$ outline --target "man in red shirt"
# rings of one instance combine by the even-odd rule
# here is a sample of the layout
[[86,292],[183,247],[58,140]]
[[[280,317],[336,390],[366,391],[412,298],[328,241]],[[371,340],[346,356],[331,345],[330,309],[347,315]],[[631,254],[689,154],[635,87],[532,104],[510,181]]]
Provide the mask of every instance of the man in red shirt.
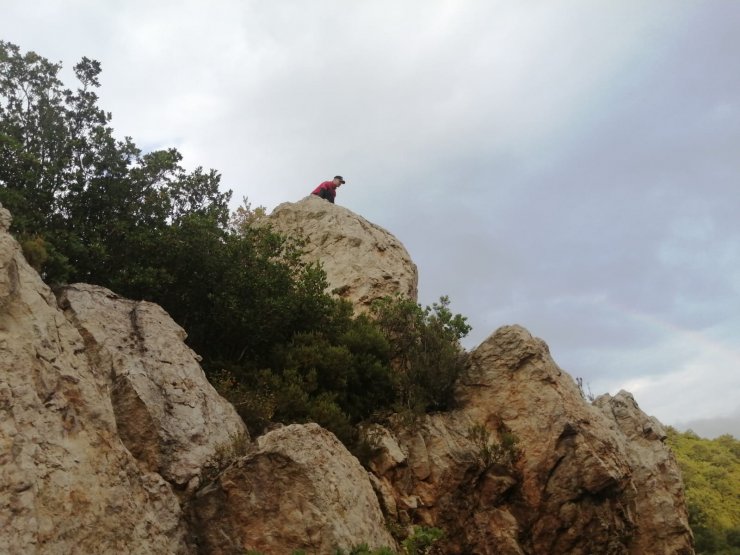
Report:
[[332,180],[323,182],[311,192],[316,195],[332,203],[333,203],[336,196],[336,189],[340,186],[345,183],[344,179],[340,176],[335,176]]

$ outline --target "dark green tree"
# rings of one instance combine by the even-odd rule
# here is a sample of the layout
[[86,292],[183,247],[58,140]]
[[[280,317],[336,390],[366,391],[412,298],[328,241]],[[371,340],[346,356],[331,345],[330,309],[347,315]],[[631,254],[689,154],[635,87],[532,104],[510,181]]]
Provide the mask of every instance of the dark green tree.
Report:
[[144,274],[155,273],[158,265],[155,260],[145,260],[153,243],[159,243],[175,221],[194,214],[211,217],[213,223],[226,227],[230,192],[219,192],[220,176],[214,171],[204,172],[202,167],[188,173],[179,165],[182,156],[174,149],[142,154],[130,138],[116,141],[110,124],[112,115],[98,106],[97,90],[101,68],[99,62],[84,57],[73,69],[80,86],[73,91],[64,87],[58,76],[61,67],[32,52],[22,54],[17,46],[0,40],[0,201],[14,213],[14,230],[23,243],[33,240],[36,249],[46,250],[42,273],[49,282],[86,281],[115,286],[124,294],[135,291],[141,276],[135,276],[130,287],[121,277],[135,251]]
[[453,401],[454,385],[467,366],[467,355],[459,343],[471,329],[464,316],[451,313],[449,298],[442,296],[439,303],[423,308],[413,300],[400,297],[381,299],[374,304],[372,312],[375,321],[390,344],[397,400],[401,407],[419,413],[450,408]]

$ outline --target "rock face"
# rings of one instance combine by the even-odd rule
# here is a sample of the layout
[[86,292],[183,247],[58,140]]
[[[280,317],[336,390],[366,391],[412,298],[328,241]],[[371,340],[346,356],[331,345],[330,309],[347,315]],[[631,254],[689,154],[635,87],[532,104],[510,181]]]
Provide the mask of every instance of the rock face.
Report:
[[625,445],[635,487],[635,522],[640,533],[635,537],[632,553],[649,553],[664,554],[685,552],[685,534],[687,519],[682,479],[674,457],[663,445],[666,435],[661,424],[641,411],[630,393],[621,390],[616,396],[603,395],[594,400],[594,405],[603,411],[612,424],[612,428]]
[[345,208],[328,202],[313,194],[299,202],[280,204],[268,218],[268,222],[275,230],[288,236],[305,239],[305,260],[312,262],[320,261],[327,275],[330,291],[348,300],[360,311],[366,310],[374,299],[399,293],[416,301],[418,280],[417,269],[403,245],[387,231]]
[[247,444],[247,431],[234,409],[208,383],[194,353],[183,343],[184,333],[158,305],[124,299],[103,288],[80,283],[53,293],[27,264],[17,243],[7,232],[12,216],[0,206],[0,554],[115,553],[233,553],[231,545],[255,546],[267,553],[285,553],[303,547],[320,553],[364,543],[374,546],[395,546],[388,532],[368,475],[333,435],[315,425],[290,426],[261,437],[247,456],[223,470],[224,459],[233,458],[236,443]]
[[368,435],[382,451],[370,465],[377,475],[376,488],[390,517],[400,522],[439,526],[447,531],[444,553],[535,554],[692,554],[692,541],[677,464],[665,444],[659,424],[642,413],[628,394],[599,399],[593,406],[585,402],[572,378],[555,365],[545,344],[517,325],[499,329],[472,354],[472,371],[459,391],[460,408],[454,412],[427,416],[413,432],[402,427],[369,430]]
[[371,548],[395,546],[395,542],[386,529],[383,517],[366,472],[359,463],[333,435],[315,424],[286,426],[260,437],[256,449],[227,468],[214,483],[200,491],[193,504],[197,525],[201,533],[200,542],[206,553],[227,554],[251,550],[279,554],[301,549],[311,553],[330,553],[339,548],[347,550],[364,542]]
[[197,356],[184,343],[185,333],[158,305],[121,298],[105,288],[77,283],[59,292],[59,303],[68,319],[80,332],[85,342],[86,354],[94,363],[97,371],[110,391],[119,436],[131,453],[150,471],[159,473],[168,481],[180,488],[192,481],[191,487],[196,485],[202,468],[214,458],[217,448],[247,434],[246,428],[231,404],[217,394],[206,378],[198,363]]
[[10,217],[0,208],[0,431],[0,552],[12,554],[59,553],[190,553],[178,500],[171,487],[159,474],[143,470],[119,438],[116,417],[108,389],[108,376],[87,357],[83,337],[58,308],[55,297],[25,261],[16,242],[6,232]]

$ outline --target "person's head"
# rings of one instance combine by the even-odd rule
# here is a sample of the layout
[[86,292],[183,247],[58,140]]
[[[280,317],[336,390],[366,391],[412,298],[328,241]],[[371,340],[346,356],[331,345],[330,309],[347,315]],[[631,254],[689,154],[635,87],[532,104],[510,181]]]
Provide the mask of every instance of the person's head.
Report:
[[335,185],[337,187],[345,183],[343,177],[338,175],[333,178],[333,182]]

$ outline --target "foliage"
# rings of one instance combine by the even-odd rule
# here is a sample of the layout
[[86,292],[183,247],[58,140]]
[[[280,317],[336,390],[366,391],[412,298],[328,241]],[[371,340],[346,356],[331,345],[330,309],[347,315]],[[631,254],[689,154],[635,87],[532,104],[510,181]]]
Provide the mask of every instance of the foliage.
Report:
[[247,453],[249,446],[249,441],[247,436],[241,432],[236,434],[231,434],[229,441],[216,446],[215,452],[213,458],[206,464],[202,478],[202,482],[208,482],[214,479],[222,470],[228,466],[238,458],[243,456]]
[[396,552],[387,547],[383,547],[375,549],[371,549],[365,544],[361,544],[350,549],[348,552],[344,550],[340,549],[335,550],[332,555],[396,555]]
[[[402,551],[400,555],[423,555],[430,553],[432,548],[435,543],[444,537],[444,532],[438,528],[415,526],[411,534],[401,542]],[[342,549],[336,549],[332,555],[399,555],[391,549],[386,547],[371,549],[364,543],[354,547],[348,552]]]
[[[453,316],[447,308],[449,301],[443,298],[444,304],[425,309],[407,298],[385,298],[373,316],[352,316],[350,306],[345,302],[336,300],[323,326],[310,332],[296,332],[289,341],[275,343],[264,367],[258,368],[235,364],[216,373],[214,382],[218,390],[234,404],[252,432],[258,434],[269,421],[294,422],[314,421],[329,429],[355,451],[364,449],[356,433],[356,425],[365,420],[411,406],[417,413],[451,404],[452,383],[463,370],[466,359],[458,340],[467,329],[461,316]],[[398,375],[398,357],[406,354],[401,343],[418,334],[425,339],[424,350],[418,349],[403,361],[408,371],[403,378]],[[415,329],[406,331],[404,319],[409,312],[422,316],[414,321]],[[454,325],[458,325],[458,330],[446,330]],[[438,384],[442,377],[450,383]],[[373,318],[383,318],[382,324]]]
[[518,447],[519,440],[517,436],[508,430],[501,431],[499,443],[493,440],[487,428],[481,424],[475,424],[468,429],[468,439],[476,445],[478,461],[481,467],[485,469],[493,465],[499,464],[509,468],[520,458],[520,451]]
[[439,528],[415,526],[412,534],[402,542],[403,553],[406,555],[424,555],[430,553],[435,543],[444,537],[444,532]]
[[681,469],[686,490],[690,524],[694,534],[697,553],[719,555],[740,555],[740,441],[729,435],[724,435],[712,440],[701,438],[690,431],[681,433],[669,427],[668,432],[668,442],[674,453]]
[[418,414],[433,410],[443,410],[451,407],[454,398],[453,393],[454,385],[467,366],[467,355],[458,343],[471,329],[464,317],[458,314],[453,315],[449,308],[450,300],[446,297],[441,297],[440,302],[424,308],[410,299],[398,296],[381,299],[373,304],[372,313],[376,323],[390,343],[394,374],[394,384],[398,406]]
[[587,383],[586,386],[588,390],[588,394],[584,389],[583,378],[579,377],[576,377],[576,382],[581,398],[589,403],[593,403],[595,399],[595,395],[591,392],[590,384]]
[[[49,282],[86,281],[115,285],[118,291],[127,294],[131,280],[161,270],[154,247],[165,241],[177,241],[175,223],[193,215],[206,218],[223,227],[226,223],[230,193],[219,193],[220,176],[213,170],[207,172],[200,168],[188,173],[179,164],[182,158],[174,148],[143,154],[130,139],[115,140],[110,123],[112,115],[100,108],[95,90],[99,87],[100,63],[84,57],[73,69],[80,86],[74,91],[65,88],[58,77],[61,67],[32,52],[22,54],[17,46],[0,40],[0,200],[14,215],[14,230],[22,241],[32,237],[40,247],[46,246],[48,260],[43,266],[43,275]],[[133,273],[128,266],[135,257],[140,267]]]

